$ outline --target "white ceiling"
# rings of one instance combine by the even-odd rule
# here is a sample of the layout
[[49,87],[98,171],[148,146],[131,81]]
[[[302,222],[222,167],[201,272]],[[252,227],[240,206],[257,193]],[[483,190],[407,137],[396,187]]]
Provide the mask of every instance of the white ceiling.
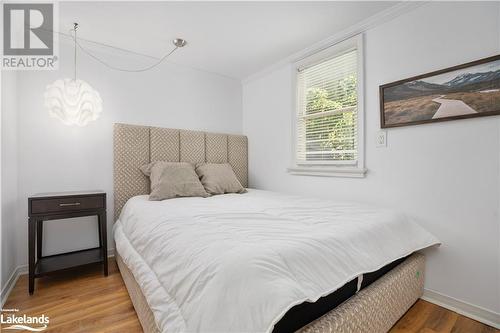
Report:
[[188,41],[188,46],[176,52],[169,60],[176,63],[238,79],[242,79],[284,58],[396,4],[395,2],[200,2],[61,2],[59,7],[60,15],[59,26],[61,31],[68,31],[75,21],[80,23],[79,37],[113,45],[155,57],[160,57],[172,49],[171,38],[182,37]]

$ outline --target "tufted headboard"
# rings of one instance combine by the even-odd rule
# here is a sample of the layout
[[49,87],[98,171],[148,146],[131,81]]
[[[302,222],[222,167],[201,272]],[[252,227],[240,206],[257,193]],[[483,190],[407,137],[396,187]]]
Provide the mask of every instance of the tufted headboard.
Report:
[[239,180],[244,187],[248,187],[248,158],[247,137],[242,135],[221,134],[196,131],[124,124],[116,123],[114,127],[114,218],[115,222],[122,208],[128,199],[137,195],[149,194],[150,188],[149,179],[140,171],[139,166],[155,161],[185,162],[196,163],[204,162],[219,163],[229,163],[232,167]]

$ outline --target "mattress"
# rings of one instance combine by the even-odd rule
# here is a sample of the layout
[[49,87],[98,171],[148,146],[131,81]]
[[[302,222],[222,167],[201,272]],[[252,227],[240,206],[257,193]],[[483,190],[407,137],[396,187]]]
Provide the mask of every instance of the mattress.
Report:
[[305,302],[297,305],[288,310],[286,314],[274,325],[272,333],[290,333],[296,331],[331,311],[344,302],[353,296],[359,291],[369,286],[404,261],[408,257],[404,257],[386,265],[377,271],[367,273],[350,281],[332,293],[320,298],[315,302]]
[[435,238],[403,215],[379,208],[347,203],[283,195],[270,192],[252,190],[242,195],[225,195],[208,198],[182,198],[151,203],[145,196],[131,198],[123,209],[114,231],[117,250],[140,287],[155,319],[157,327],[162,331],[236,331],[269,332],[292,307],[305,302],[315,302],[322,297],[330,294],[358,276],[378,269],[415,251],[439,243]]

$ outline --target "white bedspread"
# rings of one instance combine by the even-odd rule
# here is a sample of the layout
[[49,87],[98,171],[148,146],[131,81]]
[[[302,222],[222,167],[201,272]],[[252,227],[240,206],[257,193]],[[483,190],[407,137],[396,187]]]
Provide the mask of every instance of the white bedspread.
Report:
[[436,238],[402,215],[391,211],[357,204],[307,198],[250,189],[247,194],[231,194],[202,198],[180,198],[156,202],[148,201],[146,196],[132,197],[123,209],[114,231],[117,250],[139,284],[153,312],[158,327],[164,332],[269,332],[290,307],[305,301],[313,301],[336,290],[360,274],[376,270],[391,262],[415,251],[439,243]]

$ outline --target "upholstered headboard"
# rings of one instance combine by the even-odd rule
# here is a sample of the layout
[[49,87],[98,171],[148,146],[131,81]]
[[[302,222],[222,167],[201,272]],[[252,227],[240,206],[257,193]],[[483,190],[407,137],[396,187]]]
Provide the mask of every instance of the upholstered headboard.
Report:
[[196,163],[204,162],[219,163],[229,163],[232,167],[239,180],[244,187],[248,187],[248,158],[247,137],[242,135],[221,134],[196,131],[124,124],[114,124],[114,216],[116,221],[124,205],[128,199],[136,195],[149,194],[149,179],[140,171],[139,166],[155,161],[185,162]]

